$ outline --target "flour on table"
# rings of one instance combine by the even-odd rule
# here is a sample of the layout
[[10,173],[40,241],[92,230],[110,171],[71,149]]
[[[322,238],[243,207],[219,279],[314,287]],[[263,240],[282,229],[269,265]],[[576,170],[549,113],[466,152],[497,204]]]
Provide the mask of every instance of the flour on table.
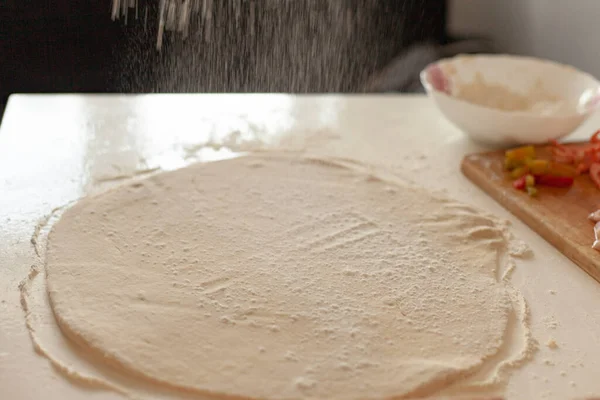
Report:
[[156,175],[83,200],[66,211],[50,232],[46,254],[46,277],[50,302],[62,333],[97,360],[142,381],[195,393],[261,398],[327,398],[350,399],[432,395],[454,386],[465,391],[506,375],[506,368],[522,364],[534,346],[526,325],[527,311],[523,298],[500,276],[498,261],[508,257],[508,240],[501,223],[468,207],[413,186],[388,180],[355,162],[294,157],[284,154],[266,154],[204,164]]
[[559,323],[555,316],[550,315],[543,318],[543,321],[548,329],[550,329],[554,330],[558,328],[560,324]]

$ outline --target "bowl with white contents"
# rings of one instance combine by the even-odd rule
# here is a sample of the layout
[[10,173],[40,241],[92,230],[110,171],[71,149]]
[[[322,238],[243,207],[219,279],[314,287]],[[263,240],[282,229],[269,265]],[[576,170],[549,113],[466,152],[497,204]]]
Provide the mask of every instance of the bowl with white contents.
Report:
[[461,55],[431,64],[421,72],[421,81],[427,92],[445,117],[475,141],[493,146],[509,146],[523,144],[540,144],[569,135],[600,106],[600,82],[592,76],[573,67],[537,58],[503,55]]

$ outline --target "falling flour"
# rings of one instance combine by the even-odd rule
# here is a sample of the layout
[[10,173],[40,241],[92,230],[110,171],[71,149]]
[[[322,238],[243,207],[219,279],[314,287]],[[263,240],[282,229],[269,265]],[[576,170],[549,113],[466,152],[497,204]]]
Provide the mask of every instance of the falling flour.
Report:
[[[361,92],[365,90],[365,84],[411,45],[435,39],[444,19],[444,7],[435,6],[435,1],[385,2],[366,0],[188,0],[113,0],[113,17],[126,21],[125,11],[129,16],[129,22],[125,28],[122,40],[129,56],[121,61],[112,78],[125,92],[283,92],[288,93]],[[139,6],[138,21],[133,17],[136,5]],[[403,70],[401,76],[410,74]]]
[[509,256],[508,239],[501,223],[465,205],[396,180],[355,162],[299,157],[274,153],[192,166],[141,180],[81,201],[67,210],[53,227],[48,239],[45,270],[50,304],[63,334],[103,364],[147,382],[196,393],[253,398],[326,398],[349,399],[431,395],[450,390],[466,391],[506,377],[506,368],[521,364],[534,348],[526,325],[527,311],[521,296],[501,277],[499,261]]

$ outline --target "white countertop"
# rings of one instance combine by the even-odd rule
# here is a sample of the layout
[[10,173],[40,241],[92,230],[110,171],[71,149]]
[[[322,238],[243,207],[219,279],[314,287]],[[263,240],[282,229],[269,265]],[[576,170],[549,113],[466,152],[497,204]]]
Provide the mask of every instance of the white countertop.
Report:
[[[218,144],[236,139],[247,144],[276,143],[294,149],[358,159],[370,163],[385,164],[401,169],[411,178],[429,188],[447,190],[452,196],[513,221],[515,234],[533,247],[535,258],[529,261],[518,261],[512,281],[522,292],[530,306],[532,332],[540,344],[534,360],[513,374],[506,392],[508,399],[564,399],[600,394],[600,285],[512,216],[461,175],[459,167],[463,155],[481,149],[444,120],[429,100],[421,96],[319,96],[194,94],[188,95],[19,95],[10,97],[0,132],[0,399],[80,399],[85,391],[86,398],[117,399],[117,394],[74,386],[58,374],[45,359],[35,353],[27,332],[20,303],[18,286],[36,260],[30,240],[38,220],[57,207],[141,170],[157,167],[173,169],[194,161],[215,159],[231,154],[227,149],[218,149]],[[600,116],[595,116],[574,135],[584,139],[600,127]],[[553,338],[560,348],[552,350],[544,344]]]

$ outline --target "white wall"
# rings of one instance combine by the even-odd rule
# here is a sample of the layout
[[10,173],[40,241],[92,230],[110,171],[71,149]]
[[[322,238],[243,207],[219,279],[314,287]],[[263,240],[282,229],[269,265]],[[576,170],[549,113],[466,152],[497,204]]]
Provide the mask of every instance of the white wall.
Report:
[[532,55],[550,59],[569,64],[600,77],[600,41],[596,38],[600,37],[600,0],[451,0],[449,28],[452,33],[473,33],[487,36],[494,40],[501,52]]

